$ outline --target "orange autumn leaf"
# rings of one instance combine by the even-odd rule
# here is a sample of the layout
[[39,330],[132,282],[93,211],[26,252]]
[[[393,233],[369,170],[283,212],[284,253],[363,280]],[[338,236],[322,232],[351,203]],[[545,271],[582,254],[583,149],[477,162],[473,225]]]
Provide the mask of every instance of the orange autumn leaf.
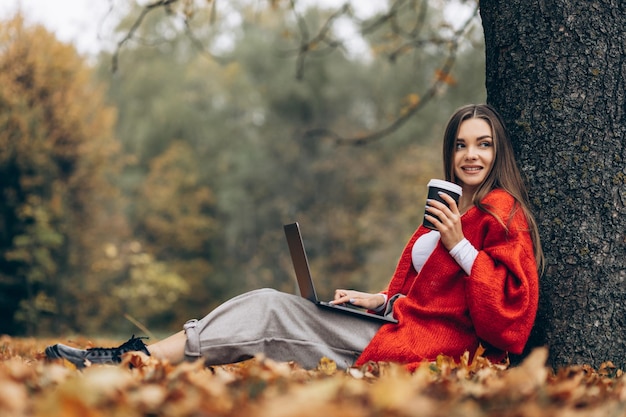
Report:
[[[0,416],[14,417],[79,417],[163,415],[178,417],[200,415],[239,417],[258,415],[275,417],[324,415],[328,417],[418,415],[422,416],[471,415],[476,417],[526,415],[541,417],[557,415],[622,415],[626,393],[626,380],[617,366],[607,360],[597,370],[588,365],[579,365],[553,370],[547,366],[547,348],[534,349],[520,365],[512,366],[507,362],[493,365],[485,356],[482,347],[473,355],[468,352],[456,360],[441,354],[433,362],[424,361],[411,373],[403,365],[380,362],[342,370],[329,358],[321,358],[317,369],[307,370],[292,362],[277,362],[261,356],[239,363],[207,367],[202,360],[173,364],[136,352],[125,354],[120,365],[93,365],[79,370],[60,361],[46,361],[42,353],[45,346],[57,341],[0,337]],[[103,343],[79,338],[73,344],[80,348]]]
[[442,69],[437,69],[435,72],[435,81],[439,81],[451,86],[456,85],[457,81],[456,80],[449,72],[441,70]]

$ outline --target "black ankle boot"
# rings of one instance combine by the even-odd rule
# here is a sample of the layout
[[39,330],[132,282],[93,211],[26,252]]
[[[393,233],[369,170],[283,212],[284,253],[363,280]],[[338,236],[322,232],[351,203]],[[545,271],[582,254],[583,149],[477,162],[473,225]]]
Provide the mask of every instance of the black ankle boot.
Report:
[[116,364],[121,362],[121,356],[125,353],[132,351],[140,351],[150,356],[150,354],[142,339],[149,339],[146,337],[139,337],[137,338],[133,335],[126,343],[114,348],[101,348],[103,347],[90,348],[85,350],[73,348],[62,344],[57,344],[46,347],[45,354],[48,359],[65,359],[72,363],[79,369],[86,366],[86,360],[93,364]]

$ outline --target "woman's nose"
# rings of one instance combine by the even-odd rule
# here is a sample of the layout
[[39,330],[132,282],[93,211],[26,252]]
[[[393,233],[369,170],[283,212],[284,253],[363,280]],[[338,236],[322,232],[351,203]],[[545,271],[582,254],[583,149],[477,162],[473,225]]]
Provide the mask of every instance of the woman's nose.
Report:
[[477,152],[476,148],[472,146],[468,146],[466,149],[466,153],[465,158],[469,160],[473,160],[477,158]]

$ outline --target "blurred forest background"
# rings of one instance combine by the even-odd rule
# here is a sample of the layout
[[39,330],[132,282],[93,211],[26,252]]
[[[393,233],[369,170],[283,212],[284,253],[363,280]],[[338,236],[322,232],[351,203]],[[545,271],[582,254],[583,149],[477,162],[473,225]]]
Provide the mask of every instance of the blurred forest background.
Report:
[[[383,128],[421,99],[418,93],[428,88],[444,61],[439,47],[412,48],[395,55],[403,40],[382,27],[358,36],[364,50],[358,52],[336,48],[307,58],[299,73],[295,53],[299,23],[287,10],[242,8],[237,19],[196,16],[194,37],[171,29],[168,15],[162,10],[149,15],[139,29],[139,41],[127,43],[119,56],[119,70],[111,71],[112,52],[104,52],[95,60],[88,60],[40,26],[27,26],[19,14],[0,25],[0,334],[112,334],[138,332],[133,319],[156,332],[179,330],[186,319],[202,316],[230,296],[264,286],[295,293],[295,279],[281,225],[299,220],[321,297],[329,298],[337,286],[375,292],[385,287],[407,239],[422,220],[427,179],[442,177],[441,138],[449,115],[462,104],[485,101],[483,37],[478,19],[459,45],[454,69],[436,96],[400,128],[382,138],[359,146],[307,135],[311,129],[327,129],[355,136]],[[449,30],[442,7],[428,9],[425,37],[437,38],[440,31]],[[310,7],[301,16],[310,28],[319,28],[333,11]],[[138,10],[131,10],[117,30],[127,33]],[[408,10],[397,24],[414,25],[416,10]],[[207,56],[207,49],[196,48],[198,42],[212,46],[220,58]]]

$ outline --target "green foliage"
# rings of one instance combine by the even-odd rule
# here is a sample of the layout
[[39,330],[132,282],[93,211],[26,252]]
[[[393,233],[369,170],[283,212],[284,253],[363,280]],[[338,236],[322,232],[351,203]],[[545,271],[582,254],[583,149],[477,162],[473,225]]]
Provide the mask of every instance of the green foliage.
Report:
[[131,256],[130,280],[125,281],[124,285],[116,287],[113,292],[116,300],[124,304],[126,311],[130,312],[133,317],[147,323],[152,318],[168,311],[179,299],[182,295],[189,292],[189,287],[187,283],[181,276],[174,272],[163,262],[155,262],[152,256],[142,253]]
[[6,261],[19,266],[16,272],[22,280],[27,292],[27,297],[19,301],[19,306],[14,317],[16,322],[28,326],[36,325],[41,314],[52,314],[58,311],[55,299],[48,295],[49,288],[46,288],[48,281],[58,273],[57,264],[53,257],[63,243],[64,237],[51,226],[48,213],[39,199],[34,196],[29,196],[30,201],[24,203],[17,214],[18,220],[26,225],[22,234],[15,235],[13,239],[13,247],[7,250],[4,255]]

